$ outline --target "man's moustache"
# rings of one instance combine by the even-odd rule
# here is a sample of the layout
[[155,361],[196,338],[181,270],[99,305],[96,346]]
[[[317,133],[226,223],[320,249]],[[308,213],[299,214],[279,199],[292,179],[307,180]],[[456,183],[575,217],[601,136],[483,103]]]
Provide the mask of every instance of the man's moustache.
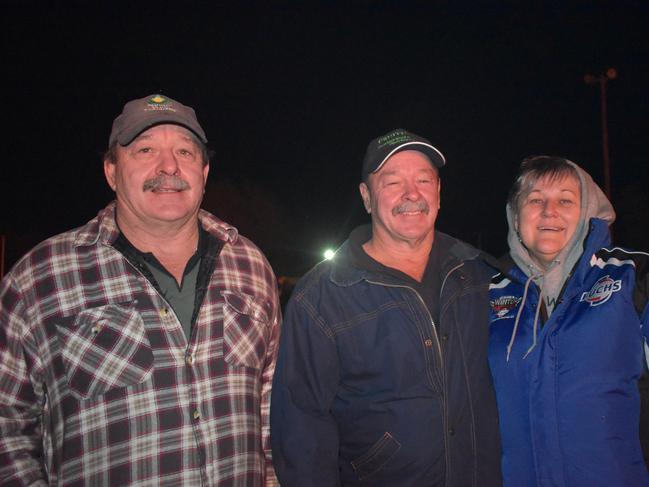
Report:
[[161,188],[180,191],[188,189],[190,187],[188,183],[179,177],[174,175],[167,175],[161,174],[153,178],[146,180],[143,185],[143,191],[153,191],[161,189]]
[[392,212],[393,216],[401,213],[419,211],[423,212],[427,214],[430,208],[426,201],[420,201],[418,202],[407,202],[397,206],[393,208]]

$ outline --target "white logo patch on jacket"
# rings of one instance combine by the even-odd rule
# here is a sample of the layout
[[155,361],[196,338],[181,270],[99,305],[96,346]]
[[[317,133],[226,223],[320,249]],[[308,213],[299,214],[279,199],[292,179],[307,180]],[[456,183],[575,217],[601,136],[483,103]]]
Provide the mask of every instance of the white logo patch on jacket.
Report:
[[622,280],[614,280],[608,275],[599,279],[588,292],[582,293],[580,300],[581,302],[586,301],[592,306],[598,306],[609,300],[613,293],[621,290],[622,286]]

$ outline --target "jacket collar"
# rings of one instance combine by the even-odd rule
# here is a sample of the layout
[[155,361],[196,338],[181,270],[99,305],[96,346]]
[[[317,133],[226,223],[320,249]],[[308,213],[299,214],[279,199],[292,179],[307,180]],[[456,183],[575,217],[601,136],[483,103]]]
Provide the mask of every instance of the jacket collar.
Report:
[[610,239],[609,224],[607,221],[597,218],[591,218],[589,229],[583,245],[584,250],[572,272],[572,277],[570,280],[574,285],[569,287],[579,286],[580,288],[586,277],[591,268],[591,259],[594,254],[602,248],[610,246]]
[[[351,264],[351,257],[350,240],[348,239],[337,251],[334,258],[331,262],[330,280],[335,284],[342,287],[351,286],[363,280],[368,280],[379,279],[388,283],[392,278],[383,273],[379,275],[376,272],[360,269]],[[435,230],[435,243],[440,242],[444,242],[450,249],[442,264],[442,272],[445,276],[451,269],[464,262],[477,259],[492,260],[494,259],[473,247],[442,232]]]

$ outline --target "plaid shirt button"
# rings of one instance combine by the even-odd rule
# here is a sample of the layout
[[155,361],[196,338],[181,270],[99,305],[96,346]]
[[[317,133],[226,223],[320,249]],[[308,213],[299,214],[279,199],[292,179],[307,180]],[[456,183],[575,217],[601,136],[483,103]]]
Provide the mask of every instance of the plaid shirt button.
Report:
[[194,410],[192,414],[192,416],[194,420],[198,420],[200,417],[200,412],[198,410]]
[[186,358],[186,361],[187,365],[191,366],[193,364],[194,360],[193,356],[192,355],[188,355]]
[[168,315],[168,309],[166,308],[162,308],[160,311],[160,316],[164,318],[165,317]]

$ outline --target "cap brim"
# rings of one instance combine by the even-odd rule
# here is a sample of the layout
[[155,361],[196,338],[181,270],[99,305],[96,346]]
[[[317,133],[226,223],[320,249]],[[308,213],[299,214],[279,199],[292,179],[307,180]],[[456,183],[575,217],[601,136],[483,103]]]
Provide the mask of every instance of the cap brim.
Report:
[[181,126],[187,129],[197,136],[203,143],[207,143],[206,137],[203,131],[193,123],[181,117],[175,116],[163,116],[159,113],[155,113],[156,116],[142,118],[138,123],[132,125],[118,134],[115,138],[121,146],[129,145],[135,138],[143,132],[155,126],[160,125],[169,124]]
[[398,146],[388,153],[372,172],[375,173],[383,166],[388,159],[397,153],[406,150],[414,150],[422,153],[427,156],[435,167],[440,168],[446,164],[446,161],[442,153],[432,145],[418,141],[412,141],[405,143]]

